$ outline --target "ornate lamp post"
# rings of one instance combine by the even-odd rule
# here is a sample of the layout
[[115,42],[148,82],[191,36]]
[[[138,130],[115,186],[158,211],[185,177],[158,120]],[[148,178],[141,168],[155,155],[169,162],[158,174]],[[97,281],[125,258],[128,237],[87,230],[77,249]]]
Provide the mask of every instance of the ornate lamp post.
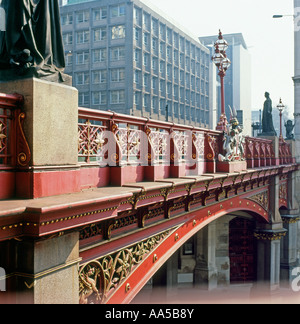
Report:
[[216,128],[218,130],[225,130],[226,128],[227,120],[225,112],[225,103],[224,82],[224,78],[226,74],[227,69],[231,66],[231,61],[227,58],[226,53],[227,47],[228,49],[228,44],[226,40],[224,40],[221,30],[219,30],[219,35],[218,39],[215,43],[214,45],[215,49],[215,53],[212,57],[212,60],[218,69],[221,82],[221,111],[220,120]]
[[280,97],[280,101],[278,105],[277,104],[278,111],[279,109],[280,123],[280,134],[279,138],[282,142],[283,138],[282,131],[282,114],[283,110],[285,107],[282,102],[282,100]]

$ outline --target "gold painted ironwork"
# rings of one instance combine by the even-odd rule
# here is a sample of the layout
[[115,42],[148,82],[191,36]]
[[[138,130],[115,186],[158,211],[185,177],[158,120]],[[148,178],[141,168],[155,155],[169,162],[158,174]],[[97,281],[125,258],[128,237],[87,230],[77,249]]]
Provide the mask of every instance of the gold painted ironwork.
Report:
[[119,287],[130,275],[135,267],[143,261],[147,255],[165,239],[170,234],[170,230],[156,235],[146,240],[139,242],[132,246],[102,257],[96,260],[87,263],[81,266],[79,273],[80,294],[79,298],[81,304],[89,304],[93,303],[98,304],[105,303],[108,299],[111,293]]

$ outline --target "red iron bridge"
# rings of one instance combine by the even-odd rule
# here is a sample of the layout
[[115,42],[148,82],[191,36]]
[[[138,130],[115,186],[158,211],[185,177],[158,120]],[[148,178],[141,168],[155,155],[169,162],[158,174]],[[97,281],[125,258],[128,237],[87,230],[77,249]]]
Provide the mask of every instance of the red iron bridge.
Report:
[[[178,284],[178,279],[189,273],[195,286],[215,287],[236,282],[264,283],[272,290],[293,279],[291,273],[297,262],[295,238],[295,228],[300,217],[295,198],[295,176],[299,168],[295,160],[294,143],[280,138],[244,137],[241,159],[222,163],[218,157],[223,154],[224,132],[114,113],[83,108],[78,109],[77,122],[66,124],[76,132],[73,141],[66,141],[59,120],[43,119],[31,115],[26,108],[28,98],[23,94],[0,94],[0,267],[4,270],[0,274],[0,299],[5,303],[131,303],[145,285],[155,285],[156,278],[172,278],[173,284]],[[69,163],[53,161],[51,142],[73,152],[77,160]],[[35,137],[36,123],[44,125],[44,134]],[[187,258],[195,263],[186,273],[183,266]],[[43,163],[36,163],[36,158],[42,148],[45,152]],[[221,235],[225,241],[222,260],[219,255]],[[171,260],[176,261],[176,267],[165,267]],[[209,268],[209,263],[214,265],[213,274]],[[220,223],[224,225],[219,232]]]

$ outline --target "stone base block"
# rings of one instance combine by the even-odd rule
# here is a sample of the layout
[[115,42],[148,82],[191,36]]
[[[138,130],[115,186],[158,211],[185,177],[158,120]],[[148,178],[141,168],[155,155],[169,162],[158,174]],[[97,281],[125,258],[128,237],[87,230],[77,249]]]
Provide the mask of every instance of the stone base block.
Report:
[[35,166],[58,165],[76,165],[78,157],[78,92],[75,88],[61,84],[42,80],[34,78],[29,78],[0,83],[1,92],[8,94],[17,93],[24,96],[24,105],[23,110],[25,114],[24,132],[31,151],[31,158],[30,165]]
[[237,161],[229,162],[223,161],[225,162],[218,161],[217,164],[217,172],[222,172],[229,173],[240,172],[244,170],[247,170],[247,162],[245,161]]

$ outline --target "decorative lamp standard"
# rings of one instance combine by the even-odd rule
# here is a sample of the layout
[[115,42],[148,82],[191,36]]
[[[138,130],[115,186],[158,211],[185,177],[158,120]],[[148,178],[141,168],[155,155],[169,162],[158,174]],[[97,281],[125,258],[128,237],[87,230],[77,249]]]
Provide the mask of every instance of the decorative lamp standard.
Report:
[[279,109],[280,123],[280,134],[279,138],[282,142],[283,138],[282,131],[282,112],[285,107],[282,102],[282,100],[280,97],[280,101],[278,105],[277,104],[278,111]]
[[227,120],[225,112],[225,99],[224,82],[224,78],[226,74],[227,69],[231,66],[231,62],[228,57],[227,59],[226,52],[227,48],[228,50],[228,44],[226,40],[224,40],[221,30],[219,30],[219,35],[218,39],[215,43],[214,45],[215,49],[215,52],[213,56],[212,55],[212,60],[218,69],[221,82],[221,111],[220,120],[216,128],[218,130],[224,131],[226,128]]

